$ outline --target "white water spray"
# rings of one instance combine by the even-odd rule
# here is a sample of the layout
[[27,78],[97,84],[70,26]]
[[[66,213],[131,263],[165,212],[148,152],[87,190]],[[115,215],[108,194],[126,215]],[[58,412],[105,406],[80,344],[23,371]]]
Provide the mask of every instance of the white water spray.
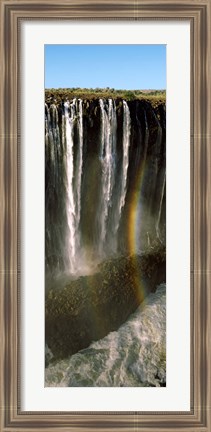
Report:
[[[67,243],[67,259],[68,257],[67,267],[69,267],[69,271],[73,273],[75,272],[76,258],[76,229],[75,231],[76,223],[76,209],[74,196],[73,183],[74,168],[73,157],[74,133],[75,109],[76,99],[74,99],[72,103],[66,102],[64,103],[65,113],[66,137],[66,165],[67,187],[67,194],[66,207],[68,228]],[[70,110],[70,116],[69,113],[69,108]]]
[[102,168],[102,176],[101,180],[102,186],[102,198],[100,203],[99,216],[100,235],[99,242],[99,250],[102,255],[102,253],[105,245],[107,228],[109,209],[111,205],[111,200],[112,194],[115,178],[115,166],[116,144],[116,131],[117,127],[116,116],[116,109],[115,102],[112,102],[112,99],[109,99],[108,108],[102,99],[100,99],[101,117],[101,144],[100,157]]
[[114,214],[113,224],[112,228],[113,236],[113,252],[116,252],[117,244],[117,234],[119,227],[122,211],[125,204],[125,201],[127,189],[127,177],[129,162],[129,151],[130,141],[131,125],[130,112],[126,101],[123,101],[123,128],[122,157],[121,177],[121,182],[118,191],[116,198],[115,196],[116,204]]
[[78,148],[77,163],[75,176],[76,178],[76,188],[75,192],[76,202],[76,219],[75,223],[76,237],[76,246],[78,250],[80,247],[80,231],[79,227],[80,223],[81,205],[81,180],[82,176],[83,156],[83,114],[82,101],[80,98],[78,101],[79,105],[78,110],[78,138],[79,136],[78,144]]

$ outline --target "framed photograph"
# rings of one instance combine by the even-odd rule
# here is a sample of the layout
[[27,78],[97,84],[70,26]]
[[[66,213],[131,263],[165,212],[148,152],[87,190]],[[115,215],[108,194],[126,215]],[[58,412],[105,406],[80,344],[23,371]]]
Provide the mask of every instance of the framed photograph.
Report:
[[1,380],[1,430],[100,430],[211,430],[210,390],[210,248],[211,240],[209,199],[211,179],[210,124],[210,0],[169,1],[121,2],[44,2],[20,2],[1,0],[1,197]]

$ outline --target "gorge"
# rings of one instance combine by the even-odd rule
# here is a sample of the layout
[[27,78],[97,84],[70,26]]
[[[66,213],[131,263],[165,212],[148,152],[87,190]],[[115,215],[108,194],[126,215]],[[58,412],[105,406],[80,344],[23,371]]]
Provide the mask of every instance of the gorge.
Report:
[[[113,98],[100,98],[58,97],[53,93],[45,99],[45,255],[46,301],[45,323],[46,343],[51,355],[46,357],[46,364],[53,360],[66,358],[89,346],[92,342],[101,339],[124,324],[150,292],[155,292],[158,285],[165,282],[166,204],[166,121],[165,102],[159,100],[152,102],[146,98],[133,99]],[[161,291],[164,299],[163,285]]]

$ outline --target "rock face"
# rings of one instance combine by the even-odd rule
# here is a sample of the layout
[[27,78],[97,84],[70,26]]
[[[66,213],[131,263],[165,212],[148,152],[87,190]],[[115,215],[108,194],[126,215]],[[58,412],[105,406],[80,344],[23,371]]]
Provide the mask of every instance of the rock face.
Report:
[[76,280],[69,281],[63,288],[55,289],[50,290],[46,297],[46,319],[45,324],[46,338],[46,342],[53,354],[54,360],[66,357],[75,353],[80,350],[89,346],[91,342],[100,339],[110,332],[118,329],[136,309],[150,291],[153,291],[159,283],[165,281],[165,270],[166,266],[165,257],[165,248],[160,248],[159,250],[148,252],[140,256],[121,257],[108,260],[99,265],[97,274],[81,277]]
[[[131,253],[130,246],[130,224],[140,222],[136,234],[138,242],[143,249],[151,243],[154,238],[159,238],[161,242],[165,244],[165,204],[166,200],[165,187],[166,153],[165,110],[164,103],[154,107],[148,102],[144,100],[132,100],[127,102],[130,114],[129,162],[127,171],[125,203],[121,211],[121,217],[118,228],[117,243],[117,252],[121,254]],[[46,100],[46,136],[45,159],[45,213],[46,221],[45,244],[46,274],[53,275],[66,269],[66,241],[68,221],[67,214],[67,175],[66,171],[67,157],[67,126],[65,118],[65,101],[53,102]],[[81,137],[83,142],[82,171],[80,178],[80,221],[76,231],[80,233],[80,243],[92,254],[98,254],[99,220],[98,210],[102,201],[102,174],[103,170],[101,150],[102,134],[102,112],[99,99],[82,100],[82,131],[80,136],[78,125],[79,110],[72,120],[71,129],[74,136],[72,149],[74,168],[79,165],[78,151]],[[118,188],[121,178],[121,167],[123,155],[123,132],[124,112],[122,99],[117,99],[112,102],[115,107],[116,122],[115,137],[115,183],[113,189],[113,197],[118,195]],[[78,177],[73,175],[72,182],[74,191],[77,187]],[[112,217],[112,209],[108,207],[108,219]],[[104,101],[108,116],[109,101]],[[111,232],[112,223],[109,224],[106,236]],[[135,209],[140,211],[140,215],[135,216]],[[130,222],[133,214],[134,220]]]

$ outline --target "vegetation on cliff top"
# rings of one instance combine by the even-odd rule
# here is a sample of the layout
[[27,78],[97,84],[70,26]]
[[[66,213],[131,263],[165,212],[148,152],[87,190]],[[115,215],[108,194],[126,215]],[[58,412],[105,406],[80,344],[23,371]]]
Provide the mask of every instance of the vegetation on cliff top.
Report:
[[86,99],[90,100],[91,99],[105,98],[106,99],[110,98],[117,99],[117,98],[124,99],[127,101],[134,100],[136,99],[149,101],[153,106],[158,104],[165,103],[166,99],[166,90],[117,90],[113,88],[105,87],[107,88],[89,88],[91,89],[83,88],[73,88],[45,89],[45,96],[46,102],[50,102],[54,99],[56,99],[56,102],[59,103],[63,100],[67,99],[80,98],[84,100]]

